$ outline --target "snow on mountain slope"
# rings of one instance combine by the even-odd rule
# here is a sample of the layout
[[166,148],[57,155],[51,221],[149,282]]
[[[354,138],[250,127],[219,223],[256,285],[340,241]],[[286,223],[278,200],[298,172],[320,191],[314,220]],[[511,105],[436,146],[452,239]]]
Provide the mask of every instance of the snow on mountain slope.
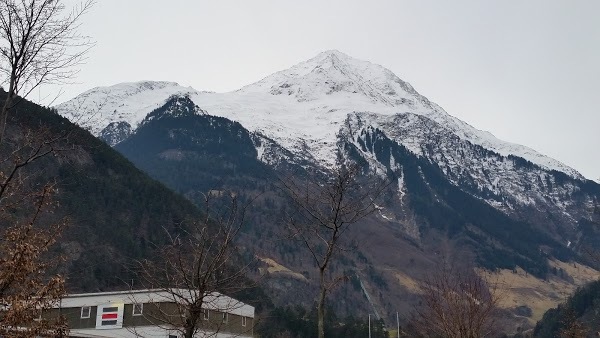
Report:
[[[376,129],[380,131],[388,138],[404,146],[413,153],[419,154],[437,165],[449,181],[497,208],[510,212],[518,205],[543,207],[548,206],[565,212],[561,216],[567,217],[569,221],[575,221],[574,217],[578,215],[577,209],[584,205],[588,208],[594,208],[589,202],[571,198],[580,188],[571,184],[562,183],[553,175],[545,170],[528,165],[523,165],[521,161],[502,156],[496,153],[486,151],[459,137],[443,126],[423,116],[409,113],[387,116],[371,113],[355,113],[349,115],[343,127],[343,135],[360,149],[360,138],[365,145],[365,135]],[[363,150],[363,157],[368,160],[375,158],[375,154],[367,154],[374,149]],[[396,160],[390,156],[390,163],[379,163],[394,169]],[[377,161],[369,161],[370,165],[378,165]]]
[[164,104],[168,98],[174,95],[184,95],[197,92],[193,89],[183,87],[173,82],[163,82],[144,81],[132,83],[123,83],[107,87],[99,87],[89,90],[66,102],[56,106],[59,113],[75,123],[87,129],[93,134],[97,136],[111,123],[126,122],[135,130],[139,124],[150,112]]
[[336,137],[341,125],[350,112],[371,112],[383,115],[392,115],[408,112],[426,117],[446,127],[459,137],[503,155],[514,155],[522,157],[545,168],[558,170],[575,177],[582,177],[577,171],[553,159],[538,153],[527,147],[502,141],[487,132],[479,130],[462,121],[447,114],[443,109],[415,91],[411,85],[403,81],[386,68],[364,61],[357,60],[337,51],[326,51],[309,60],[231,93],[217,94],[199,94],[194,97],[195,102],[212,114],[224,116],[238,121],[247,128],[266,134],[290,149],[308,147],[315,157],[327,165],[331,163],[336,146]]
[[197,115],[206,115],[206,112],[201,109],[189,98],[189,95],[175,95],[170,97],[160,108],[153,111],[147,115],[140,123],[140,125],[155,120],[159,120],[166,117],[181,117]]
[[[324,166],[332,165],[337,147],[337,136],[348,115],[355,112],[373,113],[385,116],[407,113],[424,116],[442,126],[460,138],[505,156],[516,155],[543,167],[564,172],[574,177],[583,178],[578,172],[558,161],[538,153],[527,147],[502,141],[485,131],[481,131],[446,113],[443,109],[415,91],[412,86],[384,67],[352,58],[338,51],[326,51],[311,59],[290,68],[271,75],[258,82],[229,93],[200,92],[168,82],[152,82],[130,83],[93,89],[57,107],[61,114],[87,128],[97,136],[110,122],[127,121],[134,131],[146,114],[165,102],[172,95],[187,95],[200,107],[210,114],[225,117],[239,122],[250,131],[258,132],[272,139],[294,154],[309,153]],[[423,140],[403,139],[402,143],[419,155]]]

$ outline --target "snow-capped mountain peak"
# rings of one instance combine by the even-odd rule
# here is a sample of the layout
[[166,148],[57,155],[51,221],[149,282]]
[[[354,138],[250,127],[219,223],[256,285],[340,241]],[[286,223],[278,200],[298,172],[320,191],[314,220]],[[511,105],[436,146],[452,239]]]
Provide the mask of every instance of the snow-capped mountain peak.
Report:
[[161,106],[172,96],[183,96],[198,92],[190,87],[184,87],[175,82],[157,81],[141,81],[117,84],[112,86],[94,88],[83,93],[73,99],[61,104],[56,107],[60,114],[89,130],[93,134],[98,136],[110,124],[127,123],[134,131],[148,113]]
[[[135,130],[149,113],[162,106],[173,96],[186,96],[197,105],[212,115],[221,116],[239,122],[248,130],[265,135],[294,154],[309,154],[318,164],[328,166],[334,162],[339,134],[349,115],[356,113],[374,114],[369,116],[393,117],[405,114],[422,116],[434,122],[448,132],[463,140],[505,156],[512,155],[521,157],[543,168],[561,171],[573,177],[583,178],[578,172],[558,161],[538,153],[528,147],[499,140],[490,133],[479,130],[447,113],[443,109],[420,94],[408,83],[402,80],[387,68],[367,61],[358,60],[336,50],[322,52],[308,60],[268,76],[259,81],[232,92],[226,93],[199,92],[190,87],[184,87],[172,82],[136,82],[92,89],[71,100],[56,107],[60,113],[91,131],[94,135],[101,135],[104,128],[111,125],[110,130],[118,130],[120,137],[114,138],[103,135],[113,144]],[[397,141],[407,145],[418,155],[422,155],[430,139],[408,139],[406,135],[398,135]],[[398,134],[393,124],[384,123],[390,134]],[[416,118],[409,121],[422,121]]]
[[424,99],[410,85],[399,78],[391,71],[379,65],[356,59],[336,50],[330,50],[321,53],[310,59],[285,70],[273,74],[254,84],[248,85],[238,91],[244,93],[262,93],[267,92],[273,95],[293,96],[298,102],[319,100],[328,95],[333,96],[363,96],[373,103],[391,107],[407,104],[414,105],[415,101],[420,101]]
[[175,117],[173,118],[181,117],[199,115],[206,115],[206,112],[203,110],[191,100],[189,94],[185,94],[183,95],[173,95],[166,101],[164,105],[148,114],[142,121],[140,125],[153,120],[158,120],[167,117]]

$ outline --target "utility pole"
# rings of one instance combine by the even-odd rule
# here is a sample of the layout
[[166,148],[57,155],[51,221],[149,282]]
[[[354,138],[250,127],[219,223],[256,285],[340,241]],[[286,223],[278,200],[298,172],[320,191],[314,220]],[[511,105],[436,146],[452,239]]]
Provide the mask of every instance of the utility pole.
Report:
[[397,311],[396,315],[397,319],[397,338],[400,338],[400,332],[399,319],[399,315]]
[[369,313],[368,318],[368,324],[369,334],[369,338],[371,338],[371,316]]

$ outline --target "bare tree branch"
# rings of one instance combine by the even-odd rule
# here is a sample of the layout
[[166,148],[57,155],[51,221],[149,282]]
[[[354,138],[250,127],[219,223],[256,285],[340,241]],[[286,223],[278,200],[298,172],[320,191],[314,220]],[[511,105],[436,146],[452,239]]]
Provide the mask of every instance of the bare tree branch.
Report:
[[37,87],[46,83],[63,83],[74,76],[77,72],[75,67],[82,62],[86,54],[92,46],[90,39],[77,33],[82,16],[93,6],[94,0],[87,0],[68,12],[61,0],[1,0],[0,5],[0,72],[3,76],[2,82],[8,85],[8,96],[0,111],[0,144],[4,138],[7,116],[21,100],[26,97]]
[[67,333],[67,328],[63,318],[40,318],[43,311],[53,307],[64,294],[64,277],[58,274],[51,275],[49,270],[57,268],[60,259],[48,260],[48,254],[67,224],[67,219],[56,219],[52,212],[58,205],[53,197],[59,192],[56,180],[50,179],[47,183],[43,184],[47,179],[40,161],[57,156],[69,148],[67,141],[71,131],[56,133],[45,127],[35,127],[15,126],[10,128],[10,139],[0,145],[0,232],[0,305],[3,311],[0,321],[0,336],[20,337],[53,336]]
[[318,313],[318,328],[319,338],[324,338],[324,323],[325,301],[328,292],[342,281],[347,280],[344,276],[330,278],[329,273],[329,266],[336,253],[341,250],[343,236],[348,230],[350,226],[359,222],[376,211],[375,201],[389,185],[388,181],[377,182],[360,181],[361,170],[358,166],[340,163],[332,172],[328,180],[323,183],[312,177],[280,179],[280,188],[289,198],[293,206],[293,213],[286,216],[286,221],[290,237],[301,242],[302,246],[306,248],[319,272],[319,293],[317,301]]
[[421,284],[422,298],[423,305],[415,310],[414,324],[421,335],[448,338],[478,338],[492,336],[494,332],[497,316],[498,304],[500,300],[500,296],[497,283],[490,282],[487,278],[479,276],[471,269],[458,269],[444,263]]
[[[177,230],[178,234],[168,233],[169,243],[159,248],[158,259],[139,261],[137,265],[141,279],[148,288],[157,288],[166,292],[173,301],[177,309],[169,313],[161,312],[153,314],[151,320],[166,328],[179,331],[186,338],[194,337],[201,332],[205,336],[216,336],[221,329],[223,323],[207,322],[203,320],[204,312],[211,304],[219,301],[219,295],[232,294],[253,286],[245,276],[251,267],[250,263],[240,263],[236,244],[236,240],[244,224],[245,215],[252,201],[240,208],[237,197],[233,194],[230,195],[228,204],[220,213],[213,203],[212,196],[208,193],[205,197],[205,213],[203,219],[190,225],[182,224]],[[218,311],[227,312],[239,307],[241,303],[235,301]]]
[[[63,318],[41,318],[42,312],[56,305],[64,293],[64,278],[58,274],[47,279],[46,273],[48,269],[58,263],[56,260],[48,262],[43,257],[59,237],[68,222],[64,219],[47,227],[36,226],[42,214],[48,212],[54,204],[51,198],[57,188],[52,184],[44,186],[40,193],[27,193],[27,198],[20,199],[30,201],[32,214],[4,230],[0,242],[0,305],[3,311],[0,320],[0,335],[14,337],[54,336],[57,331],[64,333],[68,332]],[[4,208],[2,208],[2,215],[6,215]]]

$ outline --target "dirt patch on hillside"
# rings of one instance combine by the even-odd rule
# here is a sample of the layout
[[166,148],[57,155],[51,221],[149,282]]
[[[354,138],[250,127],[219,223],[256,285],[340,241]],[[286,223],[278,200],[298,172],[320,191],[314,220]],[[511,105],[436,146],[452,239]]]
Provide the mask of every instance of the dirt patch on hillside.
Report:
[[[267,265],[266,272],[272,275],[277,275],[295,278],[303,281],[307,281],[307,278],[303,275],[299,273],[293,271],[270,258],[262,257],[258,257],[261,261]],[[263,269],[265,268],[261,268],[261,270]]]
[[568,276],[557,276],[553,275],[549,276],[548,280],[539,279],[527,273],[519,268],[515,271],[509,270],[502,270],[494,273],[484,272],[492,283],[497,283],[501,301],[500,306],[506,309],[513,309],[518,307],[525,306],[531,309],[532,315],[527,319],[531,324],[535,324],[543,315],[549,309],[555,307],[573,293],[576,288],[599,278],[600,272],[584,265],[554,261],[549,261],[550,265],[558,269],[562,269]]
[[413,278],[404,273],[399,271],[394,271],[394,275],[398,283],[407,289],[410,293],[420,294],[421,290],[419,286],[419,282]]

